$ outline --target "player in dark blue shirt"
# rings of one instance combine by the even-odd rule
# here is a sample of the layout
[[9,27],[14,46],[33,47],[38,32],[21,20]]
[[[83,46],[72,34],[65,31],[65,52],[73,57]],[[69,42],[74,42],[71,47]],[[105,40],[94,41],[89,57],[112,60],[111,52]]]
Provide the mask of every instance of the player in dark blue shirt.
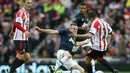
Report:
[[[87,15],[88,9],[87,10],[87,5],[85,3],[81,3],[80,5],[79,3],[79,7],[80,13],[79,13],[76,15],[75,16],[73,22],[75,22],[77,24],[78,28],[78,32],[76,33],[81,34],[86,34],[90,26],[90,22]],[[86,54],[92,45],[91,41],[87,44],[83,45],[80,47],[78,48],[83,48],[86,52]],[[95,72],[95,61],[94,60],[90,61],[92,62],[93,73]],[[87,39],[84,38],[76,38],[76,41],[83,41]],[[89,38],[88,41],[90,40]],[[85,63],[86,63],[86,62],[85,61]]]
[[[84,73],[84,69],[79,65],[78,64],[77,62],[72,59],[72,53],[76,51],[78,49],[74,47],[76,46],[75,45],[79,46],[84,44],[89,43],[87,41],[81,42],[76,42],[75,38],[73,37],[72,33],[77,33],[77,30],[78,28],[76,24],[72,23],[69,27],[68,29],[61,29],[57,30],[47,29],[41,29],[38,27],[35,28],[36,30],[50,34],[56,34],[61,36],[60,47],[57,53],[57,60],[55,68],[56,71],[61,65],[63,66],[69,70],[72,69],[72,70],[75,69],[78,70],[79,73]],[[51,73],[55,72],[54,71],[54,69],[53,71],[51,67]],[[75,70],[71,72],[74,73],[75,73],[75,71]]]

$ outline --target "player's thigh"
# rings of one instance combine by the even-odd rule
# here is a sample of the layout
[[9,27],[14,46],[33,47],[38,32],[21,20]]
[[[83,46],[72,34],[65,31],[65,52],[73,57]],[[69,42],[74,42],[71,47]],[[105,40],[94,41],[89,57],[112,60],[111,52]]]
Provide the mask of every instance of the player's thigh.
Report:
[[16,53],[16,54],[20,53],[18,54],[23,54],[24,52],[28,52],[28,42],[26,41],[18,40],[14,40],[15,47]]
[[62,50],[58,50],[57,53],[57,59],[61,59],[65,56],[68,56],[70,59],[72,57],[70,53],[67,51],[60,49]]
[[62,65],[69,70],[73,69],[71,68],[78,64],[76,61],[71,58]]
[[67,56],[68,58],[72,58],[72,55],[67,51],[65,51],[63,55],[63,56]]
[[71,68],[74,70],[79,70],[81,72],[79,73],[84,73],[84,69],[78,64],[75,65]]
[[58,50],[56,54],[57,58],[58,59],[62,59],[63,57],[63,55],[65,51],[63,50]]

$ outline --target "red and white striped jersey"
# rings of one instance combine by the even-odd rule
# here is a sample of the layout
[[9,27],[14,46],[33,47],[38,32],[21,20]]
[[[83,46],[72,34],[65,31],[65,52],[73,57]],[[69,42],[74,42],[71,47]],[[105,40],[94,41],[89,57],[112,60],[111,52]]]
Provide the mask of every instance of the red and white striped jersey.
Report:
[[91,27],[89,32],[93,34],[94,34],[94,38],[93,36],[91,40],[92,42],[92,49],[100,51],[104,51],[107,50],[107,40],[108,34],[112,32],[112,29],[108,23],[102,19],[96,18],[92,23]]
[[[22,8],[17,12],[16,17],[14,22],[16,22],[20,23],[23,28],[28,31],[29,29],[29,13],[23,8]],[[20,30],[17,28],[16,27],[15,32],[13,40],[28,40],[28,37],[25,36],[25,33],[24,33]]]

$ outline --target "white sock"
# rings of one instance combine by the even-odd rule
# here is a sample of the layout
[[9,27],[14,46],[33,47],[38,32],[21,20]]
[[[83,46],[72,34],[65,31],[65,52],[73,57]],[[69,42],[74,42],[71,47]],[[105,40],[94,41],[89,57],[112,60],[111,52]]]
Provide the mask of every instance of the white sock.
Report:
[[95,72],[96,71],[95,68],[95,62],[92,58],[91,62],[92,66],[92,71]]
[[80,73],[80,71],[78,70],[74,70],[70,71],[62,71],[62,73]]
[[63,64],[58,61],[60,60],[56,60],[55,66],[55,70],[56,70]]
[[57,60],[56,63],[55,68],[56,70],[64,63],[68,60],[68,56],[64,56],[61,60]]

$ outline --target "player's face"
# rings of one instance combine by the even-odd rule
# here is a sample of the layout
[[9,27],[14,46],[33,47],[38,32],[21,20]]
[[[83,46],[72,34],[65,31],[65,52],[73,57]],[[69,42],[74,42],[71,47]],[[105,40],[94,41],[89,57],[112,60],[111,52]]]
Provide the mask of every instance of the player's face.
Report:
[[80,12],[82,13],[86,13],[87,10],[86,5],[80,5]]
[[75,33],[77,33],[78,27],[75,25],[71,25],[70,28],[70,32],[77,34]]
[[25,2],[25,6],[27,10],[30,10],[32,6],[32,0],[26,0]]

